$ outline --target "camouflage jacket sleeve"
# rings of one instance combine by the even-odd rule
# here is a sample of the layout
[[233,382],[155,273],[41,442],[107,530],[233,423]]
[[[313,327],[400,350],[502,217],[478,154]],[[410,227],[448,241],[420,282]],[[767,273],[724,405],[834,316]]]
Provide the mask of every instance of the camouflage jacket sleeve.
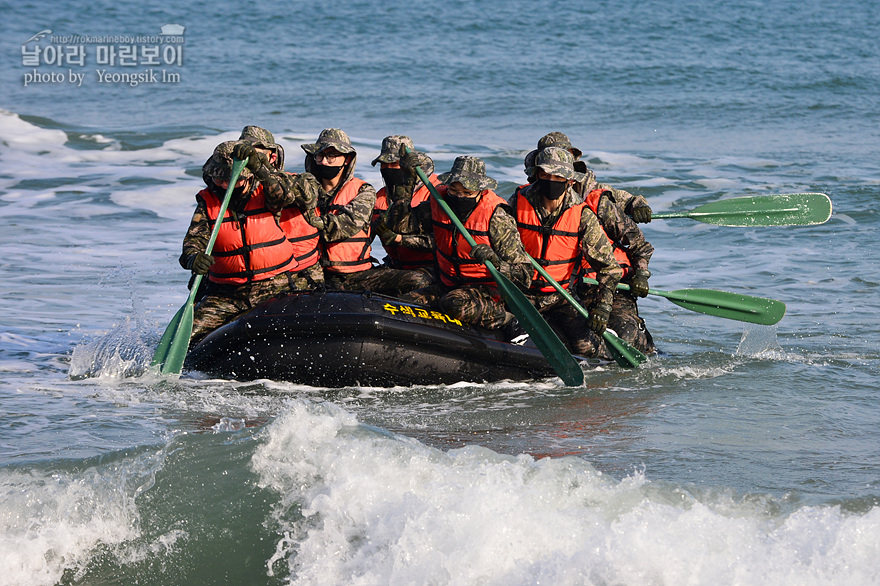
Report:
[[318,206],[321,211],[321,217],[324,222],[324,229],[320,232],[325,242],[337,242],[351,237],[363,229],[369,230],[377,195],[375,190],[369,183],[364,183],[353,200],[347,204],[329,209],[332,198],[321,189],[318,201]]
[[293,203],[294,196],[291,179],[295,177],[282,171],[272,170],[265,166],[255,173],[257,180],[263,185],[263,194],[266,200],[267,207],[276,212],[283,208]]
[[582,211],[580,227],[582,232],[581,245],[581,252],[586,259],[597,271],[596,279],[599,284],[598,302],[612,304],[614,292],[623,274],[623,270],[616,261],[611,245],[602,229],[596,216],[589,207],[584,206]]
[[190,262],[193,257],[200,252],[204,252],[207,246],[213,226],[207,213],[207,208],[203,199],[197,195],[197,205],[195,210],[189,227],[183,241],[182,253],[179,259],[179,262],[183,268],[188,268]]
[[585,199],[587,194],[596,189],[600,189],[611,192],[611,195],[614,201],[627,215],[631,215],[633,207],[648,206],[647,200],[642,195],[636,195],[621,189],[617,189],[607,184],[599,183],[591,169],[587,169],[587,180],[581,184],[581,191],[582,199]]
[[497,267],[500,272],[525,291],[530,287],[532,279],[533,269],[523,246],[516,224],[515,220],[505,208],[500,206],[494,211],[489,224],[489,240],[492,247],[501,260],[501,266]]
[[622,247],[626,252],[634,269],[647,270],[649,261],[654,251],[653,246],[648,242],[635,222],[621,211],[620,206],[603,194],[598,203],[597,215],[602,226],[610,239],[618,246]]
[[[400,245],[415,250],[430,251],[434,250],[434,242],[433,228],[429,223],[427,227],[418,214],[413,212],[410,200],[393,201],[383,216],[385,226],[394,233],[401,235]],[[423,206],[427,203],[429,208],[429,202],[423,202],[419,207]]]
[[280,171],[258,174],[258,178],[263,185],[267,207],[271,210],[276,212],[291,205],[295,205],[304,212],[315,207],[318,196],[318,187],[316,181],[310,174],[306,173],[297,174]]

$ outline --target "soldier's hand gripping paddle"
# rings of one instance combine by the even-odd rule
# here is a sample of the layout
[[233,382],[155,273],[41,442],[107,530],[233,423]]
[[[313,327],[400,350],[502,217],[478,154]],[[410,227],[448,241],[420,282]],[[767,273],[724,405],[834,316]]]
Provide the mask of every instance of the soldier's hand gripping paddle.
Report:
[[[158,371],[163,375],[180,373],[187,354],[193,325],[194,300],[202,279],[203,275],[195,275],[187,301],[174,316],[165,331],[153,356],[151,366],[158,367]],[[210,255],[217,238],[221,224],[239,176],[247,163],[246,159],[233,161],[232,171],[228,187],[214,226],[205,250],[205,254]]]
[[[640,351],[625,341],[606,329],[602,335],[608,350],[618,365],[627,368],[633,368],[646,361],[647,357]],[[566,290],[548,274],[544,268],[533,258],[529,256],[532,265],[566,300],[570,304],[584,317],[589,319],[589,312]],[[594,279],[584,279],[584,281],[599,284]]]
[[705,223],[724,226],[751,227],[760,226],[805,225],[821,224],[829,220],[832,210],[831,198],[822,193],[797,193],[762,196],[749,196],[726,199],[700,206],[689,212],[661,213],[651,215],[653,219],[689,218]]
[[[510,310],[517,318],[556,373],[567,386],[581,386],[584,381],[584,374],[578,362],[570,353],[556,334],[522,292],[489,261],[485,261],[485,265],[495,281]],[[428,188],[432,195],[471,247],[477,244],[454,213],[440,195],[419,166],[415,168],[420,179]]]

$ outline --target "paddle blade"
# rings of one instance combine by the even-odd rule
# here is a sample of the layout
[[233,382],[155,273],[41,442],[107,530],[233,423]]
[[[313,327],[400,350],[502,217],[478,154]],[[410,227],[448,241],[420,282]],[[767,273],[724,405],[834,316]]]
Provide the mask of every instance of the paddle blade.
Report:
[[152,358],[151,366],[162,365],[166,359],[171,345],[177,330],[186,305],[183,305],[173,317],[163,334]]
[[193,303],[189,299],[175,315],[167,327],[153,356],[152,366],[157,366],[160,374],[180,374],[187,353],[193,325]]
[[187,303],[182,310],[180,321],[168,349],[166,357],[161,366],[160,371],[163,374],[180,374],[187,354],[193,326],[193,303]]
[[726,199],[703,205],[689,212],[661,214],[654,214],[651,218],[660,219],[685,217],[702,222],[716,225],[744,227],[796,225],[815,225],[824,223],[831,217],[832,205],[830,198],[822,193],[799,193],[765,196],[749,196]]
[[779,322],[785,314],[786,308],[785,304],[776,300],[749,296],[735,293],[703,289],[684,289],[668,292],[649,290],[649,293],[657,294],[665,297],[675,304],[692,311],[734,320],[762,325],[773,325]]
[[647,356],[643,353],[606,329],[603,333],[603,338],[610,353],[617,364],[625,368],[634,368],[643,363],[647,360]]
[[499,272],[492,264],[487,262],[486,265],[492,274],[509,309],[513,313],[557,374],[566,386],[581,386],[584,381],[584,374],[578,362],[568,351],[563,343],[537,310],[517,287],[506,277]]

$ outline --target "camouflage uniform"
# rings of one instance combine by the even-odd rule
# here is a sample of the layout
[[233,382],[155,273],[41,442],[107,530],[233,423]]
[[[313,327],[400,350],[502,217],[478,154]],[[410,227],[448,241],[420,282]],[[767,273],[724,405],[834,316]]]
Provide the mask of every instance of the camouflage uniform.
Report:
[[[491,329],[498,329],[510,323],[514,316],[507,311],[502,298],[495,287],[479,284],[451,287],[439,282],[428,287],[411,292],[402,298],[425,304],[433,304],[445,313],[464,322]],[[495,267],[524,291],[531,285],[532,269],[520,239],[515,220],[504,206],[499,206],[489,219],[488,238],[492,249],[501,261]],[[456,159],[451,172],[438,176],[444,185],[460,182],[466,190],[483,192],[496,188],[497,182],[485,175],[485,163],[477,157],[462,156]],[[414,208],[401,205],[400,222],[416,226],[421,234],[434,236],[431,203],[427,201]],[[463,223],[467,220],[467,216],[461,219]]]
[[[641,271],[646,277],[652,276],[647,265],[655,251],[636,223],[622,211],[606,191],[599,200],[597,215],[604,231],[615,245],[624,248],[632,266],[628,275],[622,280],[631,286],[634,275]],[[645,325],[645,321],[640,317],[635,295],[629,291],[617,290],[614,294],[614,300],[608,325],[621,338],[643,353],[652,354],[657,351],[650,333]]]
[[645,198],[640,195],[635,195],[623,190],[614,188],[609,185],[599,183],[593,171],[587,167],[586,163],[580,160],[583,151],[572,146],[567,136],[561,132],[551,132],[540,139],[536,149],[528,153],[524,159],[524,165],[531,184],[534,178],[529,174],[529,170],[535,167],[535,159],[538,153],[545,148],[552,146],[568,150],[575,158],[575,169],[584,175],[584,179],[576,184],[576,191],[582,202],[592,190],[599,188],[610,191],[614,200],[626,214],[632,217],[635,209],[640,208],[646,208],[650,219],[650,208]]
[[[275,171],[282,172],[271,176],[279,183],[279,187],[265,193],[267,204],[271,209],[279,211],[290,206],[296,206],[310,223],[316,217],[315,208],[317,197],[317,181],[309,174],[284,173],[284,161],[285,155],[283,147],[275,142],[274,136],[269,130],[256,126],[250,125],[243,128],[239,141],[246,141],[256,147],[273,151],[277,157],[273,165]],[[309,290],[324,286],[324,271],[319,263],[295,273],[290,287],[294,291]],[[288,234],[293,239],[301,234]]]
[[[654,250],[652,245],[647,242],[637,224],[628,216],[624,214],[606,191],[600,198],[597,209],[597,216],[608,237],[619,247],[623,248],[626,252],[632,268],[622,282],[631,284],[635,274],[640,271],[650,278],[648,263]],[[629,291],[617,290],[614,295],[611,317],[607,325],[621,338],[642,352],[648,354],[656,352],[651,334],[646,328],[644,321],[639,315],[635,295]],[[582,284],[581,294],[586,297],[595,294],[595,286]]]
[[[353,156],[341,172],[341,179],[336,187],[328,193],[319,182],[316,183],[317,195],[317,207],[321,214],[312,225],[316,226],[321,236],[321,241],[326,244],[343,241],[354,236],[363,230],[369,230],[376,199],[376,190],[368,182],[361,185],[355,198],[344,206],[331,208],[333,199],[342,187],[353,178],[357,154],[347,134],[340,129],[330,128],[321,132],[316,143],[300,145],[306,154],[305,159],[305,170],[313,175],[318,165],[315,160],[315,155],[327,149],[333,148],[340,153]],[[350,273],[339,273],[326,270],[326,259],[321,259],[325,266],[325,282],[329,288],[344,290],[366,290],[361,281],[367,278],[374,269]]]
[[[579,252],[597,271],[596,279],[599,283],[583,305],[591,312],[597,304],[602,303],[612,307],[616,286],[623,273],[614,256],[612,248],[595,215],[589,207],[582,206],[579,228]],[[574,353],[587,357],[610,358],[601,337],[591,330],[587,321],[560,293],[532,291],[529,296],[534,305],[567,344]],[[510,207],[515,211],[521,198],[527,200],[535,210],[542,226],[553,227],[565,211],[581,202],[572,185],[568,187],[558,208],[549,212],[544,208],[543,199],[536,185],[529,185],[516,191],[509,201]],[[575,181],[583,181],[584,175],[574,169],[574,158],[567,150],[551,147],[542,151],[535,164],[549,174]],[[580,271],[577,266],[574,276]]]
[[[214,329],[263,301],[299,285],[295,273],[284,273],[259,281],[250,281],[241,285],[220,284],[204,279],[205,287],[204,292],[194,310],[193,329],[190,344],[195,343]],[[197,206],[183,242],[182,253],[178,261],[186,269],[192,269],[196,256],[206,250],[214,224],[209,217],[205,201],[197,195]],[[263,185],[264,195],[276,189],[279,194],[284,192],[286,181],[279,173],[262,167],[253,174],[247,167],[242,170],[241,177],[250,181],[243,193],[233,196],[229,204],[229,212],[234,213],[242,211],[253,193],[257,181]],[[232,151],[237,142],[229,141],[220,144],[203,167],[203,176],[207,185],[222,199],[225,195],[225,189],[221,194],[212,180],[227,181],[231,178]]]
[[[385,249],[391,246],[409,248],[433,254],[433,233],[429,239],[418,233],[418,226],[412,222],[406,223],[397,222],[395,218],[400,215],[400,207],[410,206],[414,192],[422,186],[421,180],[408,174],[404,183],[386,187],[381,209],[378,200],[373,212],[371,227],[371,235],[378,235]],[[392,257],[386,256],[383,260],[383,265],[370,271],[370,275],[360,281],[362,288],[395,296],[399,296],[413,290],[426,287],[436,282],[436,273],[433,267],[407,268],[396,265]],[[391,135],[383,139],[381,152],[370,164],[399,162],[401,147],[415,148],[410,137],[399,135]],[[433,163],[426,155],[423,159],[423,170],[428,176],[433,172]],[[401,242],[394,243],[397,235],[401,235]]]

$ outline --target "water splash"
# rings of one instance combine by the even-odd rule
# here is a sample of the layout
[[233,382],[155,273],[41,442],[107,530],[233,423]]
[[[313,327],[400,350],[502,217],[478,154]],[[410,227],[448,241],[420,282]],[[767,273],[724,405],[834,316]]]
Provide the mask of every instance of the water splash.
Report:
[[777,337],[777,326],[765,326],[749,324],[745,324],[744,330],[739,344],[734,356],[771,360],[784,360],[788,359],[788,355],[779,344]]
[[126,378],[138,376],[144,373],[151,360],[155,344],[150,340],[145,340],[142,333],[146,331],[138,319],[128,316],[122,322],[114,326],[110,331],[96,339],[85,342],[73,348],[68,375],[73,380],[88,378]]

